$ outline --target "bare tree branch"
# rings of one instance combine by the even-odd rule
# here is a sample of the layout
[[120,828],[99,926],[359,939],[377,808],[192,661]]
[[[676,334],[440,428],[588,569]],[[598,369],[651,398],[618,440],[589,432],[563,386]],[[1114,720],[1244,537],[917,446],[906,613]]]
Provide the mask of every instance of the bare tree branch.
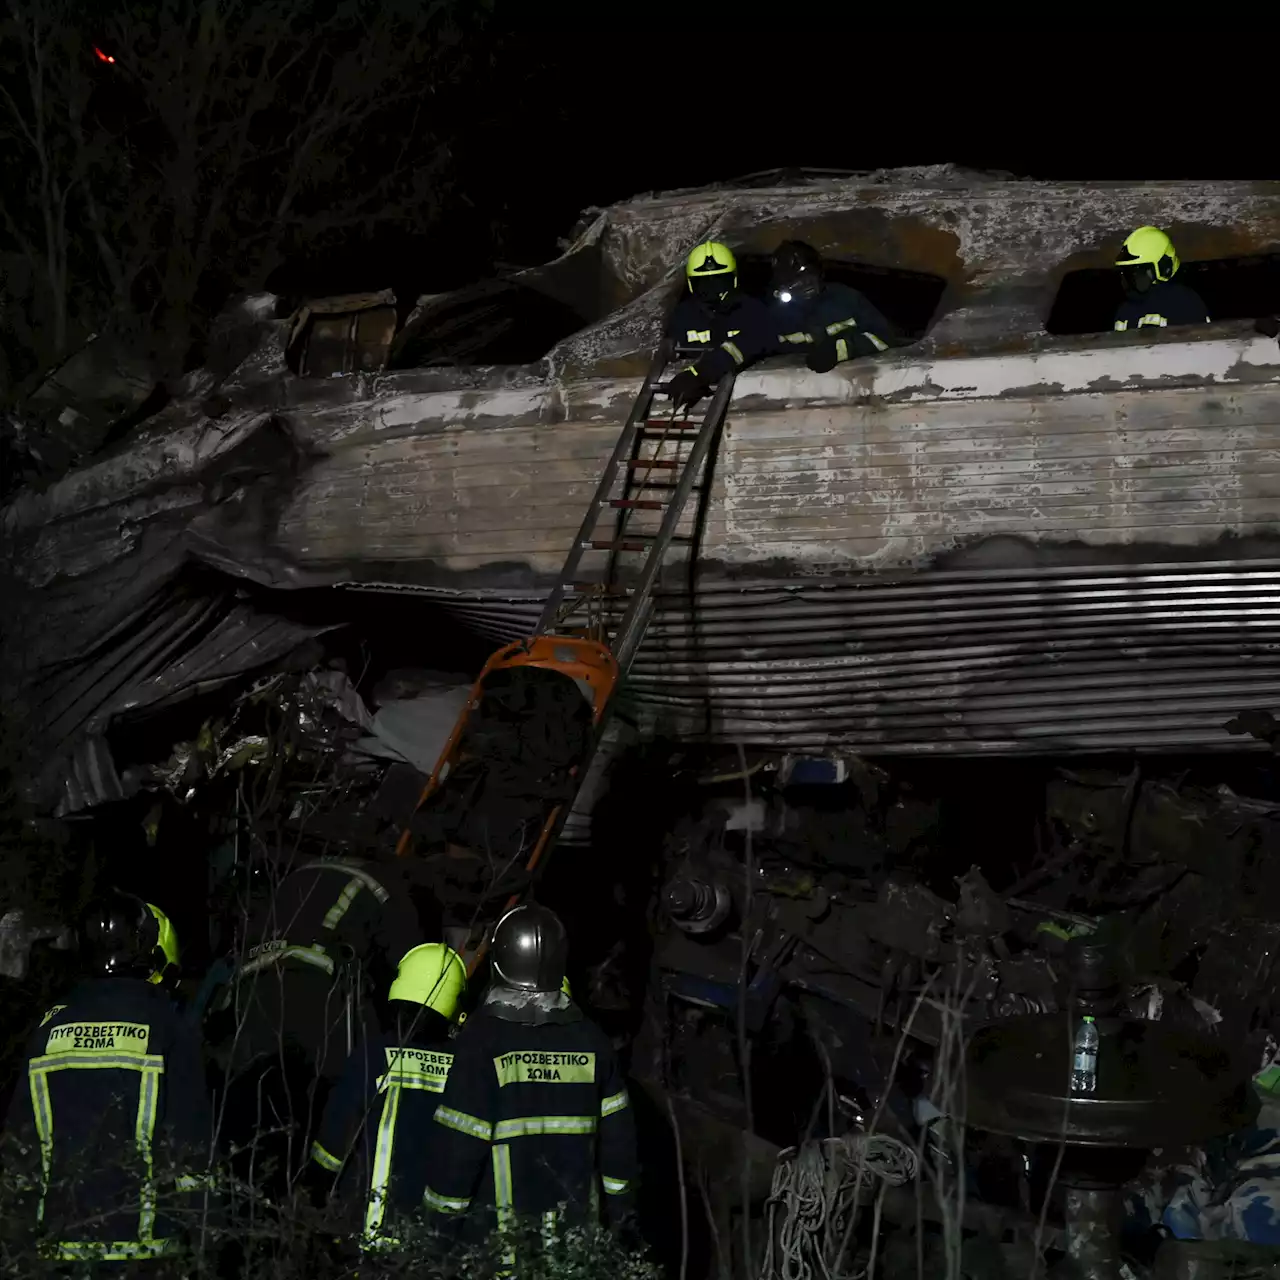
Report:
[[0,33],[0,137],[12,142],[0,164],[0,256],[7,241],[33,265],[41,282],[20,299],[30,323],[3,325],[4,337],[28,331],[41,346],[28,363],[59,357],[87,331],[112,329],[149,351],[164,369],[177,372],[219,297],[238,288],[260,287],[267,273],[291,253],[344,232],[382,224],[428,225],[437,212],[453,123],[442,93],[465,82],[470,66],[457,28],[483,17],[489,5],[459,0],[338,0],[320,12],[307,0],[161,0],[144,10],[104,7],[93,37],[115,60],[104,66],[86,37],[70,0],[12,0]]

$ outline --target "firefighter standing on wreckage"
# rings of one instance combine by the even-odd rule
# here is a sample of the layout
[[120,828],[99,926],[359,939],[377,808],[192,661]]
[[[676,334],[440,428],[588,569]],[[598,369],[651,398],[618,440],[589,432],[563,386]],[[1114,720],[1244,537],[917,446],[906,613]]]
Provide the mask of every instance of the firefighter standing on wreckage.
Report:
[[5,1168],[19,1183],[15,1217],[35,1232],[40,1256],[61,1262],[122,1264],[170,1257],[181,1251],[185,1233],[199,1231],[208,1209],[213,1125],[199,1040],[193,1026],[179,1014],[164,984],[177,971],[177,940],[164,912],[132,895],[115,893],[93,905],[81,924],[81,943],[88,976],[47,1013],[28,1043],[25,1076],[14,1091],[5,1128]]
[[562,1219],[577,1222],[601,1213],[610,1224],[625,1222],[633,1206],[637,1164],[635,1129],[627,1093],[612,1046],[603,1032],[585,1017],[564,988],[567,940],[561,920],[546,908],[530,904],[513,908],[496,925],[491,946],[492,983],[479,1010],[471,1016],[456,1042],[452,1069],[435,1115],[427,1156],[426,1207],[442,1215],[460,1215],[477,1206],[480,1231],[534,1220],[546,1233]]

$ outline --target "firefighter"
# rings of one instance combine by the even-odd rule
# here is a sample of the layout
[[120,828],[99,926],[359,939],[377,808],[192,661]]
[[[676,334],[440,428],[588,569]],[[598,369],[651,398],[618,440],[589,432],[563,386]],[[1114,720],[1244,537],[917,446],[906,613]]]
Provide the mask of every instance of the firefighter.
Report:
[[695,247],[686,260],[687,292],[678,303],[668,323],[667,335],[679,347],[703,347],[709,349],[694,364],[674,377],[666,387],[674,409],[680,411],[699,400],[728,373],[735,373],[769,352],[775,345],[769,309],[764,303],[737,290],[737,260],[725,244],[710,240]]
[[1122,331],[1139,328],[1211,323],[1208,312],[1200,296],[1187,285],[1174,279],[1180,267],[1180,260],[1168,235],[1154,226],[1144,226],[1133,231],[1125,241],[1114,265],[1121,269],[1126,296],[1117,311],[1114,326],[1115,330]]
[[373,994],[388,989],[400,958],[425,940],[405,867],[321,858],[286,871],[254,914],[225,1007],[215,1018],[225,1050],[225,1121],[235,1156],[232,1164],[247,1178],[251,1172],[268,1197],[306,1164],[313,1130],[329,1091],[357,1046],[379,1034]]
[[177,938],[162,911],[130,895],[114,893],[91,907],[79,931],[87,976],[45,1014],[26,1049],[25,1079],[14,1092],[6,1123],[7,1166],[20,1178],[19,1213],[36,1231],[41,1253],[60,1261],[117,1263],[170,1256],[180,1249],[184,1230],[200,1226],[210,1183],[212,1120],[199,1041],[193,1026],[179,1015],[160,980],[178,964]]
[[771,273],[772,317],[777,330],[779,350],[799,350],[805,354],[807,368],[822,373],[847,360],[876,354],[901,343],[901,337],[887,319],[858,290],[844,284],[825,282],[821,258],[813,247],[802,241],[785,241],[774,254]]
[[764,303],[738,290],[737,259],[725,244],[708,240],[695,247],[687,257],[685,271],[687,288],[674,309],[667,325],[667,335],[678,348],[724,348],[728,354],[735,350],[732,341],[744,331],[759,332],[762,326],[767,330],[767,309]]
[[440,942],[419,945],[404,956],[388,993],[394,1019],[393,1030],[354,1053],[329,1099],[311,1155],[320,1169],[337,1176],[339,1198],[348,1206],[359,1202],[361,1243],[364,1248],[395,1247],[396,1224],[420,1209],[428,1179],[424,1144],[454,1056],[450,1036],[466,986],[466,969],[457,953]]
[[538,905],[520,905],[506,914],[495,927],[491,950],[492,983],[479,1010],[472,1015],[456,1041],[454,1063],[436,1114],[428,1156],[429,1179],[424,1198],[427,1207],[441,1214],[464,1214],[473,1204],[492,1212],[500,1229],[531,1220],[545,1231],[553,1231],[561,1213],[578,1222],[603,1209],[609,1224],[624,1221],[632,1207],[637,1166],[634,1123],[619,1067],[607,1036],[584,1016],[563,987],[568,939],[557,915]]
[[762,327],[748,326],[731,342],[724,343],[670,382],[669,393],[676,409],[697,400],[725,374],[766,355],[804,350],[808,368],[822,373],[847,360],[881,352],[903,341],[893,326],[860,292],[846,285],[824,282],[821,257],[808,243],[787,240],[774,252],[771,268],[771,304]]

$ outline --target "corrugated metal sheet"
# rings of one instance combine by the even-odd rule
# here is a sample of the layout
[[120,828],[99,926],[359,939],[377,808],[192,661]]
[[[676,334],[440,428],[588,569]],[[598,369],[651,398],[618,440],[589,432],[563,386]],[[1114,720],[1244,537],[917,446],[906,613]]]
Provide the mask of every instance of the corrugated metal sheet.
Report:
[[[1254,746],[1224,730],[1225,722],[1245,708],[1280,708],[1280,559],[1013,570],[925,571],[906,576],[701,587],[695,597],[664,595],[632,671],[629,690],[663,730],[691,739],[817,751],[833,748],[871,754],[1073,753],[1119,749],[1160,750]],[[437,596],[460,620],[496,643],[526,634],[538,614],[535,598]]]

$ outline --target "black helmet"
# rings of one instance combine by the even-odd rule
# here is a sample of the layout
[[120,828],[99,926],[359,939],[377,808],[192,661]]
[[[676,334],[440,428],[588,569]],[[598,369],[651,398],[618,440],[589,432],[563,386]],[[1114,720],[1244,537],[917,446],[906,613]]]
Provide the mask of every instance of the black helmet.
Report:
[[113,892],[93,904],[84,916],[81,929],[82,949],[89,971],[98,976],[130,976],[160,982],[177,962],[177,945],[171,924],[162,912],[134,895]]
[[535,904],[526,904],[515,907],[501,918],[495,928],[491,948],[493,973],[499,982],[509,988],[532,992],[560,992],[565,976],[568,940],[563,924],[553,911]]
[[822,263],[820,255],[812,246],[802,241],[789,240],[782,243],[773,255],[770,287],[773,298],[781,303],[808,302],[817,297],[822,287]]

